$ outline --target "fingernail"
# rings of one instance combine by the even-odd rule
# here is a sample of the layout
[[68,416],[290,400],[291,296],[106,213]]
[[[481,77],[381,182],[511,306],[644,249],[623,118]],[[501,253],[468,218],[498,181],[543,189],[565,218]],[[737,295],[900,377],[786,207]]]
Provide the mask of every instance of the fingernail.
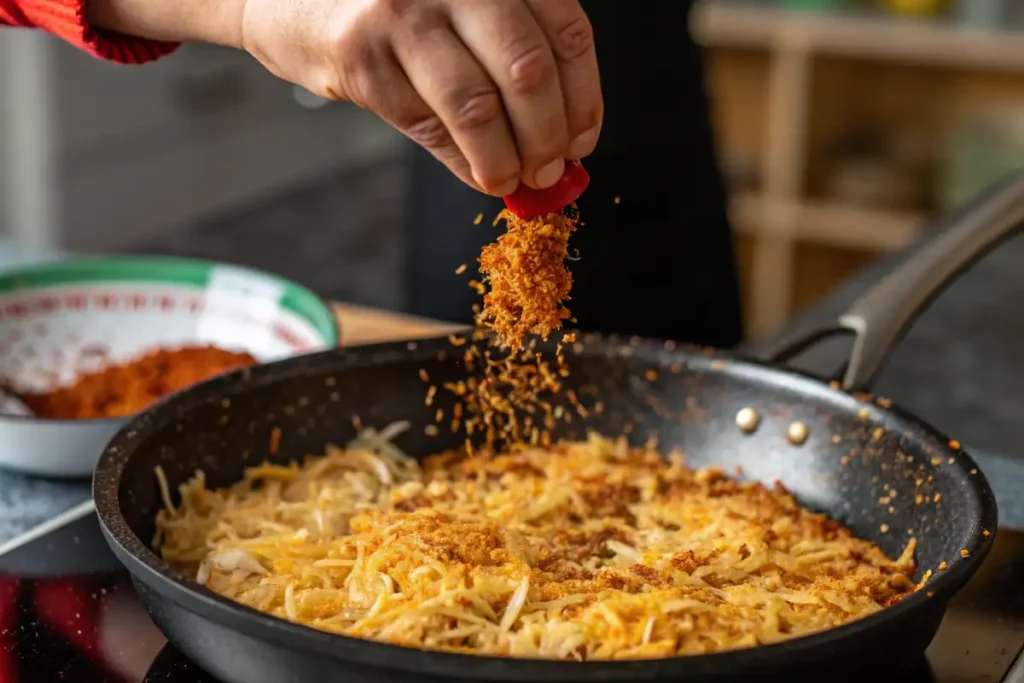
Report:
[[513,193],[518,187],[521,182],[517,179],[513,179],[495,189],[498,196],[505,196]]
[[569,152],[570,158],[578,159],[586,156],[593,152],[598,140],[600,133],[600,127],[594,127],[576,137],[570,144]]
[[564,172],[564,159],[558,159],[546,165],[539,170],[535,177],[535,182],[540,189],[545,189],[555,184],[562,176]]

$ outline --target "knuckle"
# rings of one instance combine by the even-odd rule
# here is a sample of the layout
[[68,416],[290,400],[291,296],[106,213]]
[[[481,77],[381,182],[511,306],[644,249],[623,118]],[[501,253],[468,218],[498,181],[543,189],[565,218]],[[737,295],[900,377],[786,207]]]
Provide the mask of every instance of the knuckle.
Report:
[[354,68],[348,65],[344,65],[339,68],[337,77],[338,85],[337,90],[344,94],[348,100],[360,108],[373,109],[376,104],[374,80],[371,70],[363,68]]
[[471,130],[486,127],[501,119],[503,112],[503,104],[499,93],[494,88],[482,88],[465,92],[454,92],[449,98],[454,124],[461,129]]
[[603,105],[599,102],[595,105],[577,108],[570,112],[569,129],[569,138],[574,140],[576,136],[590,131],[594,129],[600,129],[603,121]]
[[360,109],[373,110],[375,107],[369,90],[361,79],[343,77],[339,80],[342,85],[338,86],[329,85],[324,88],[321,96],[331,100],[347,100]]
[[446,150],[454,148],[454,144],[447,128],[441,119],[434,114],[411,122],[404,126],[405,134],[414,142],[442,156]]
[[405,16],[412,10],[417,9],[418,4],[423,5],[415,0],[374,0],[374,9],[382,14],[385,18],[395,18]]
[[572,20],[557,31],[554,48],[559,58],[565,61],[570,61],[580,58],[594,50],[594,36],[592,27],[588,19],[583,15]]
[[425,3],[418,4],[404,0],[389,0],[392,4],[386,11],[381,23],[389,27],[390,32],[399,40],[405,40],[414,37],[422,39],[439,30],[448,30],[448,25],[446,17],[432,6]]
[[555,66],[547,49],[542,45],[531,45],[512,52],[515,56],[510,60],[509,73],[510,86],[517,92],[527,94],[538,90],[550,83],[555,73]]
[[378,66],[378,61],[375,51],[369,42],[356,38],[346,31],[337,33],[332,39],[332,53],[335,57],[335,68],[340,89],[356,105],[366,108],[372,106],[375,79],[374,74]]
[[343,62],[354,62],[368,58],[368,41],[361,39],[359,33],[354,29],[354,25],[343,21],[333,21],[327,29],[326,34],[328,48],[335,58]]
[[321,87],[311,90],[321,98],[333,101],[341,101],[346,100],[350,101],[361,108],[367,108],[364,103],[358,102],[347,94],[343,86],[339,85],[335,79],[329,77],[322,80]]

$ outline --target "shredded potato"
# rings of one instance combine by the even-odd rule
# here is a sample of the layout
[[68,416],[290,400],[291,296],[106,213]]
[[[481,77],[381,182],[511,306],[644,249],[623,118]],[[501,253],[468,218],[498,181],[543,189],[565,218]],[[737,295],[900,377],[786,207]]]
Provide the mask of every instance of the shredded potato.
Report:
[[164,558],[215,592],[266,613],[329,632],[423,648],[482,654],[581,660],[649,658],[717,652],[796,638],[867,616],[913,591],[913,540],[897,561],[826,517],[801,508],[784,489],[734,481],[716,469],[688,470],[681,460],[595,436],[586,442],[523,449],[508,455],[450,453],[426,459],[422,466],[382,444],[379,433],[289,467],[266,464],[248,470],[242,481],[227,489],[208,491],[201,473],[180,487],[181,503],[158,512],[156,542]]

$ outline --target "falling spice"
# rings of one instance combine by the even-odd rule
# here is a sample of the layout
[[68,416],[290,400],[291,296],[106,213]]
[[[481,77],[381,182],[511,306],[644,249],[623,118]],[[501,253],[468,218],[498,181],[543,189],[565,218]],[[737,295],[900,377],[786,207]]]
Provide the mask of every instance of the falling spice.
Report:
[[559,213],[525,221],[506,210],[500,214],[507,224],[506,232],[494,243],[484,247],[480,257],[480,269],[490,290],[484,294],[483,306],[476,318],[478,326],[493,330],[507,347],[514,350],[521,348],[526,334],[534,334],[545,340],[571,316],[563,303],[568,297],[572,284],[572,277],[565,264],[568,255],[568,239],[577,226],[574,219]]
[[84,419],[133,415],[165,396],[222,373],[258,363],[256,359],[247,353],[235,353],[211,346],[194,346],[175,349],[158,349],[126,362],[108,366],[98,371],[79,376],[72,384],[46,392],[21,394],[23,401],[37,416],[52,419]]
[[[546,340],[571,317],[565,305],[573,281],[565,264],[568,257],[567,241],[577,225],[574,209],[571,216],[558,212],[526,221],[505,210],[495,219],[494,226],[504,220],[508,229],[497,241],[483,248],[479,261],[483,282],[473,280],[468,284],[483,297],[482,305],[474,305],[476,329],[471,339],[453,335],[448,341],[462,353],[467,379],[445,383],[442,388],[456,398],[449,425],[452,433],[464,433],[467,453],[482,453],[512,450],[527,445],[550,445],[556,423],[571,423],[574,417],[586,418],[591,412],[573,391],[562,392],[562,383],[569,373],[565,352],[566,345],[576,344],[576,335],[567,332],[552,352],[540,350],[538,340]],[[431,386],[426,395],[427,406],[433,403],[437,387]],[[437,411],[437,423],[442,421],[445,413]]]
[[[453,432],[463,431],[468,440],[478,436],[490,448],[514,449],[524,444],[551,444],[550,431],[559,423],[571,423],[573,414],[584,417],[590,413],[573,391],[562,392],[562,382],[568,373],[563,347],[559,344],[553,358],[537,349],[537,339],[532,339],[521,349],[500,348],[496,345],[474,344],[464,348],[463,359],[469,375],[467,379],[444,384],[444,388],[457,398],[451,428]],[[483,341],[483,335],[478,333],[475,341]]]

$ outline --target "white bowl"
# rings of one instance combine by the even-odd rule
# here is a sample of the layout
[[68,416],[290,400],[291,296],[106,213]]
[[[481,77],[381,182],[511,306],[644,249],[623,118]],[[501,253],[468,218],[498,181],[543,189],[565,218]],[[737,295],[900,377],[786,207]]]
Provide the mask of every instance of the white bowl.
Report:
[[[309,290],[281,278],[256,270],[196,260],[159,257],[111,257],[68,261],[26,268],[0,276],[0,379],[20,391],[42,391],[72,381],[78,374],[135,357],[151,349],[210,344],[229,350],[247,352],[263,362],[337,346],[338,326],[328,305]],[[107,441],[129,418],[54,420],[0,414],[0,467],[46,476],[75,477],[90,475]]]

